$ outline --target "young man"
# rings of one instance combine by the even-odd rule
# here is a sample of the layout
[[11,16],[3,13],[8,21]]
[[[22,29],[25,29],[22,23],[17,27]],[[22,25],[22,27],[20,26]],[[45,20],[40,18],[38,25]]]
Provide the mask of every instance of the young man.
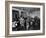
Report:
[[18,30],[25,30],[24,22],[24,18],[22,16],[19,18],[20,24],[18,28],[20,29]]

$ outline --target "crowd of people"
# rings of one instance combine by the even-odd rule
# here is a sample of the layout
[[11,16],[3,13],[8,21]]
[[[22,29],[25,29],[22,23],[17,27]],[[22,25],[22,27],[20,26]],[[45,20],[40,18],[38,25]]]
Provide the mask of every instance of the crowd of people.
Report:
[[12,26],[12,30],[15,31],[19,31],[30,30],[40,30],[40,18],[37,16],[33,17],[35,18],[29,16],[25,17],[24,17],[21,15],[20,17],[16,17],[16,21],[14,17],[13,19]]

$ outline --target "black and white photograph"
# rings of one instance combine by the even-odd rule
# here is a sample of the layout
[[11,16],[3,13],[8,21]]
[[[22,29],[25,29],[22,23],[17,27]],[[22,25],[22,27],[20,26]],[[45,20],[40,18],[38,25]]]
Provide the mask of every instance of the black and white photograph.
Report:
[[20,1],[16,2],[18,1],[9,1],[7,2],[6,0],[5,10],[6,14],[5,12],[5,18],[6,16],[5,21],[5,34],[6,32],[5,36],[8,37],[15,37],[28,36],[32,36],[41,35],[45,35],[45,4],[44,3],[40,3],[36,2],[38,3],[34,2],[25,2],[27,1],[23,2],[25,1],[21,2],[22,1],[18,2]]
[[35,30],[40,30],[40,8],[27,7],[14,7],[13,5],[12,10],[12,31],[22,31]]
[[30,34],[35,33],[43,33],[43,13],[42,9],[43,11],[43,6],[39,5],[34,5],[22,4],[10,4],[10,11],[9,9],[10,13],[10,19],[9,23],[10,21],[9,29],[9,33],[12,34],[23,34],[32,33]]

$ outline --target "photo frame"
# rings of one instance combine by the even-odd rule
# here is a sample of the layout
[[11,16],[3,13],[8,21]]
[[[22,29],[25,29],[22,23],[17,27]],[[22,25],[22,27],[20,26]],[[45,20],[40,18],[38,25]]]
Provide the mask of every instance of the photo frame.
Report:
[[[34,36],[34,35],[44,35],[45,34],[45,4],[44,3],[35,3],[35,2],[19,2],[19,1],[6,1],[5,4],[6,7],[5,7],[5,35],[6,37],[12,37],[13,36],[13,37],[18,37],[18,36]],[[21,22],[22,20],[20,21],[20,18],[22,19],[21,17],[23,17],[23,21],[25,21],[25,18],[26,18],[26,20],[28,19],[28,17],[34,20],[34,18],[36,19],[36,21],[32,22],[33,23],[34,23],[32,26],[28,24],[27,21],[26,22]],[[40,19],[40,24],[38,20],[38,24],[37,24],[37,18],[35,18],[35,15],[37,17],[37,16],[40,17],[38,19]],[[26,23],[26,27],[21,27],[21,25],[25,24]],[[19,20],[20,25],[19,24],[16,24],[14,25],[15,22],[17,23],[18,21]],[[17,21],[16,14],[19,19]],[[16,29],[15,25],[19,25]],[[29,19],[29,22],[31,23]],[[36,24],[36,27],[34,26]],[[28,26],[31,28],[28,28]],[[17,13],[18,13],[18,16]],[[16,12],[14,13],[14,12]],[[21,13],[23,13],[21,14]],[[23,15],[21,16],[21,15]],[[14,20],[14,19],[16,19]],[[41,25],[39,26],[39,25]],[[17,11],[16,11],[17,10]],[[32,18],[33,17],[33,18]],[[13,18],[14,18],[14,19]],[[32,21],[32,20],[31,20]],[[25,25],[24,25],[25,26]],[[37,26],[38,25],[38,26]],[[14,27],[15,27],[15,28]],[[34,27],[35,27],[35,28]],[[25,29],[24,29],[25,28]],[[16,30],[17,29],[17,30]]]

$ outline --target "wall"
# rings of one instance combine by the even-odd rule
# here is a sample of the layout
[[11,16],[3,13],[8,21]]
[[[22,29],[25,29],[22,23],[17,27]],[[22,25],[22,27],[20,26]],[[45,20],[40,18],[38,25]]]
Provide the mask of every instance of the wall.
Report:
[[40,11],[35,11],[31,13],[30,16],[34,17],[37,16],[40,18]]
[[[0,0],[0,38],[5,38],[4,36],[5,36],[5,10],[4,10],[5,9],[5,2],[4,2],[5,0]],[[25,37],[16,37],[16,38],[46,38],[46,24],[45,24],[45,35],[40,35],[40,36],[25,36]],[[27,1],[27,2],[31,2],[32,1],[32,2],[43,2],[46,3],[46,0],[21,0],[21,1]],[[45,10],[46,10],[46,7],[45,7]],[[45,16],[45,19],[46,19],[46,16]],[[45,23],[46,23],[46,20],[45,20]],[[46,6],[46,4],[45,5]],[[45,14],[46,15],[46,13]],[[18,1],[18,0],[17,0]],[[20,0],[19,1],[20,1]],[[12,37],[13,38],[13,37]],[[15,37],[14,38],[15,38]]]

